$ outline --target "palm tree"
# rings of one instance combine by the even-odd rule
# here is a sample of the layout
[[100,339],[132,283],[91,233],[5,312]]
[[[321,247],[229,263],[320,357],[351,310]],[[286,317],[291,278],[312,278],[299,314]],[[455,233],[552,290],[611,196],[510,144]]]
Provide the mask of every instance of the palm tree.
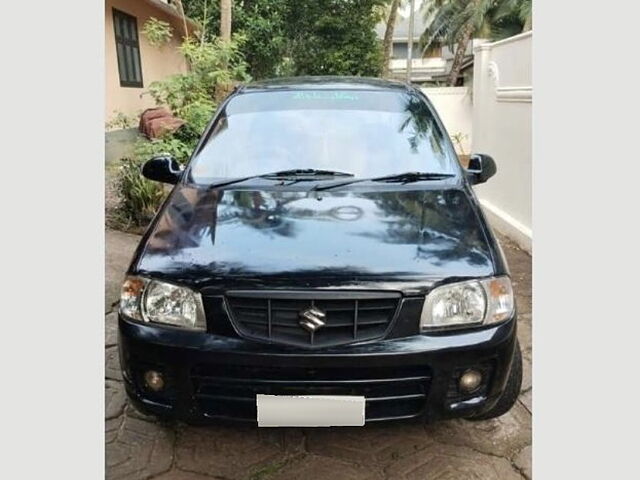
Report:
[[520,19],[524,22],[523,31],[528,31],[532,29],[532,0],[521,0],[520,3],[519,15]]
[[[232,0],[220,0],[220,39],[228,46],[230,45],[231,37],[232,9]],[[218,103],[230,93],[233,87],[232,81],[222,80],[216,84],[214,99]],[[224,58],[222,61],[222,67],[226,70],[229,62]]]
[[182,2],[182,0],[176,0],[177,5],[183,21],[184,35],[185,39],[189,37],[189,33],[187,24],[185,11]]
[[528,31],[532,29],[532,0],[508,0],[501,2],[501,9],[497,14],[498,17],[507,18],[517,18],[517,20],[523,24],[522,31]]
[[231,39],[232,0],[220,0],[220,36],[223,41],[230,41]]
[[392,0],[386,26],[383,42],[384,61],[382,74],[383,78],[389,77],[389,65],[393,44],[393,36],[397,15],[398,8],[400,4],[400,0]]
[[454,57],[449,78],[449,85],[455,86],[468,44],[474,36],[495,40],[513,35],[526,29],[531,26],[531,0],[430,0],[424,7],[424,17],[428,26],[421,37],[421,42],[424,48],[428,48],[434,45],[448,45],[454,52]]

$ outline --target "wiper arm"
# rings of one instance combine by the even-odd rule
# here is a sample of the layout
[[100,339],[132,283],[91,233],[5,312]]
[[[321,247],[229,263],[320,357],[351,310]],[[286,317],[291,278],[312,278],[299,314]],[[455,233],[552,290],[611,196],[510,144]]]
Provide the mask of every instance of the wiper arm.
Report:
[[353,174],[346,172],[318,169],[291,169],[289,170],[284,170],[261,175],[259,176],[263,178],[276,178],[278,179],[292,177],[314,177],[318,176],[347,177],[353,177]]
[[445,173],[415,172],[406,172],[404,173],[396,174],[379,177],[358,179],[342,182],[338,182],[327,185],[319,185],[313,188],[313,190],[318,191],[328,190],[366,181],[393,183],[400,183],[405,184],[419,181],[434,180],[440,180],[454,176],[453,174]]
[[438,180],[451,177],[453,176],[453,174],[445,173],[423,172],[405,172],[403,173],[390,175],[371,179],[373,181],[391,183],[400,183],[405,184],[419,181]]
[[306,179],[305,177],[322,177],[326,176],[337,177],[352,177],[353,174],[346,172],[316,169],[289,169],[265,174],[261,174],[225,180],[208,185],[208,188],[213,189],[243,182],[251,179],[262,178],[273,180],[282,180],[282,179],[294,177],[296,182]]

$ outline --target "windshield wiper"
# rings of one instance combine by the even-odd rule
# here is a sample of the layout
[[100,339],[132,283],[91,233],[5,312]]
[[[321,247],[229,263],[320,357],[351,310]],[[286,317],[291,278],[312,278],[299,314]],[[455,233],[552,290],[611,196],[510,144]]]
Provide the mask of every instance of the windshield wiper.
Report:
[[320,191],[338,188],[344,186],[367,181],[375,182],[396,183],[400,183],[404,184],[418,182],[418,181],[439,180],[452,177],[455,175],[454,174],[446,173],[424,172],[403,172],[405,173],[394,174],[385,176],[370,178],[365,178],[342,182],[338,182],[327,185],[319,185],[313,188],[313,190]]
[[224,180],[216,183],[209,184],[207,187],[213,189],[239,183],[249,180],[259,178],[263,178],[271,180],[276,180],[280,181],[284,179],[293,178],[295,182],[307,180],[316,180],[318,179],[313,177],[352,177],[353,174],[346,172],[318,169],[291,169],[274,172]]
[[418,182],[418,181],[439,180],[455,176],[452,174],[446,173],[424,172],[405,172],[403,173],[395,174],[371,179],[371,181],[391,183],[400,183],[404,184]]
[[353,177],[353,174],[346,172],[318,169],[291,169],[290,170],[286,170],[260,175],[263,178],[274,178],[279,179],[293,177],[297,179],[300,177],[316,177],[320,176],[341,177]]

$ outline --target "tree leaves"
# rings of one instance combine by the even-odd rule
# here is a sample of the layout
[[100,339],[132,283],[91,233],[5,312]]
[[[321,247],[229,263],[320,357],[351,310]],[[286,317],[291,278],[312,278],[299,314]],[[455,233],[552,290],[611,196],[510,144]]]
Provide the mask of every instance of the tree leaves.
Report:
[[[233,31],[242,34],[246,41],[240,48],[248,64],[248,72],[256,79],[285,75],[357,75],[378,76],[382,68],[382,47],[374,29],[380,18],[381,7],[387,4],[389,0],[236,0],[233,5]],[[201,19],[203,11],[203,0],[184,0],[185,9],[192,18]],[[208,35],[218,31],[219,15],[208,13],[207,29]],[[219,5],[213,2],[212,9],[219,9]]]
[[159,20],[154,17],[150,17],[144,24],[142,30],[143,35],[144,35],[151,46],[160,47],[169,42],[172,37],[173,30],[169,23]]

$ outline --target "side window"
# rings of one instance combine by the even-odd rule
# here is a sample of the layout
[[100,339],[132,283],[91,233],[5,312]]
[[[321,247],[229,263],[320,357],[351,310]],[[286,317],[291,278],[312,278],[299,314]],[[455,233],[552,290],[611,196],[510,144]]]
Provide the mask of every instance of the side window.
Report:
[[123,12],[113,9],[113,17],[117,55],[120,85],[124,87],[143,87],[143,83],[140,56],[140,51],[136,18]]

